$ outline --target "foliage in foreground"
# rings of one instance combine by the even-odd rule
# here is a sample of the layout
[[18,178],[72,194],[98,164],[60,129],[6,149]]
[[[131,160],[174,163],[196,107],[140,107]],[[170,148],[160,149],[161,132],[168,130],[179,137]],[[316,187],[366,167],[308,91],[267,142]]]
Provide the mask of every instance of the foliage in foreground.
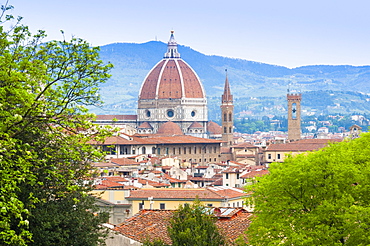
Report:
[[99,131],[94,129],[90,121],[91,117],[82,106],[99,103],[98,84],[106,81],[110,77],[107,73],[111,66],[102,64],[98,57],[98,48],[92,48],[83,40],[74,38],[70,41],[54,41],[42,43],[45,34],[40,30],[35,36],[29,32],[28,27],[20,25],[20,17],[11,29],[5,29],[5,23],[12,21],[13,17],[5,13],[13,7],[5,4],[2,8],[0,31],[0,233],[0,245],[97,245],[102,235],[99,224],[107,218],[102,214],[94,215],[93,199],[87,195],[91,188],[88,179],[91,162],[99,160],[102,156],[101,152],[86,143],[93,136],[97,138],[103,137]]
[[255,207],[255,216],[247,232],[251,245],[370,245],[370,191],[370,134],[365,133],[360,138],[335,144],[316,152],[290,157],[283,163],[276,163],[270,167],[270,174],[261,178],[251,189],[254,193],[252,197]]
[[[180,205],[177,211],[174,212],[174,216],[170,219],[170,223],[167,229],[173,245],[176,246],[215,246],[226,245],[225,238],[220,233],[215,223],[217,219],[213,214],[210,214],[210,209],[202,205],[198,199],[191,205]],[[149,246],[167,246],[162,240],[157,240],[153,242],[145,242],[144,245]]]

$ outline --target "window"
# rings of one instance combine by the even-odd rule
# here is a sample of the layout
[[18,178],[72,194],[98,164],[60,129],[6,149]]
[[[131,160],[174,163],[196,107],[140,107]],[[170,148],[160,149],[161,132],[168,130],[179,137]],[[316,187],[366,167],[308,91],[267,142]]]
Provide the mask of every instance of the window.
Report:
[[120,145],[119,147],[120,153],[120,155],[124,155],[125,153],[125,147]]
[[194,148],[194,154],[198,153],[197,152],[197,148],[195,146]]
[[173,153],[175,156],[176,152],[176,149],[174,147],[173,149]]
[[237,173],[237,179],[239,179],[239,173]]
[[296,119],[297,117],[297,105],[298,104],[294,103],[292,105],[292,119]]
[[189,147],[189,154],[191,154],[191,147]]
[[152,154],[156,154],[155,153],[156,148],[154,147],[152,147]]
[[212,204],[207,204],[208,207],[212,207],[214,205]]
[[229,127],[229,133],[232,133],[232,127]]
[[226,179],[229,179],[229,175],[230,174],[226,173]]
[[224,113],[224,120],[226,123],[227,119],[227,115],[228,114]]
[[161,151],[160,153],[160,148],[157,148],[157,154],[160,155]]
[[268,159],[271,159],[271,154],[268,154]]
[[139,210],[145,209],[144,208],[144,203],[142,202],[143,203],[139,203]]
[[146,147],[142,147],[142,154],[146,154]]
[[106,154],[115,155],[116,153],[116,147],[114,146],[103,146],[103,151],[107,152],[106,153]]
[[184,154],[186,154],[186,147],[184,147]]
[[165,209],[165,203],[160,203],[160,209]]
[[224,133],[227,133],[227,127],[224,127]]
[[233,114],[229,113],[229,122],[233,121],[232,120],[232,115]]
[[281,159],[281,154],[277,154],[277,159]]
[[167,116],[171,118],[174,116],[174,111],[172,110],[168,110],[167,112]]
[[181,155],[181,147],[179,147],[178,151],[179,149],[178,154]]

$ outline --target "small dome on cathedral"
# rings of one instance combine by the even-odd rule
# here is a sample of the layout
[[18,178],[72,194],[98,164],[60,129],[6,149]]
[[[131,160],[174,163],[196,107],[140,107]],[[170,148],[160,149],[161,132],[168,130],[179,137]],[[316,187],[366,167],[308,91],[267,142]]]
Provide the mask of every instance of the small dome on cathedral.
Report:
[[180,58],[180,54],[177,50],[177,43],[174,38],[173,32],[171,32],[171,36],[167,46],[167,51],[164,55],[164,59],[157,63],[154,67],[148,74],[143,82],[139,95],[139,99],[170,99],[193,98],[205,98],[206,96],[200,80],[194,70],[184,61]]
[[173,122],[169,121],[160,126],[157,132],[157,134],[166,135],[184,135],[180,127],[180,126]]
[[141,123],[139,127],[138,125],[138,129],[152,129],[154,128],[150,125],[151,124],[147,122],[143,122],[142,125]]
[[188,127],[189,129],[196,128],[203,128],[203,126],[199,123],[195,121],[196,122],[194,122]]
[[222,134],[222,130],[221,126],[216,123],[212,121],[209,121],[207,125],[207,129],[210,134]]

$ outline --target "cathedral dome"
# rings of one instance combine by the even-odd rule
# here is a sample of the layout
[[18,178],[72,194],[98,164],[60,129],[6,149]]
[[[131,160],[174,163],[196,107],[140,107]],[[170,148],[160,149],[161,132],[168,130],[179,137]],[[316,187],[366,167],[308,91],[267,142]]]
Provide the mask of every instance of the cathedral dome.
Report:
[[194,98],[204,98],[206,97],[203,86],[194,70],[184,61],[180,57],[180,55],[177,51],[177,44],[174,38],[173,32],[171,32],[171,36],[167,47],[168,47],[163,60],[156,64],[148,74],[143,82],[139,95],[139,100],[152,99],[171,99]]
[[180,127],[180,126],[173,122],[169,121],[163,124],[162,124],[158,130],[157,134],[166,135],[184,135]]

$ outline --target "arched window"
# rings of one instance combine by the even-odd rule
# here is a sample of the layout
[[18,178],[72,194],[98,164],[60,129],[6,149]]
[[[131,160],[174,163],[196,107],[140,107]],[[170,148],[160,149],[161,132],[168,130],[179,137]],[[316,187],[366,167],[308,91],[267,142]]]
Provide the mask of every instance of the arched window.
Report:
[[232,115],[233,114],[229,113],[229,122],[232,122]]
[[227,133],[227,127],[224,127],[224,133]]
[[146,147],[142,147],[142,154],[146,154]]
[[156,148],[154,147],[152,147],[152,154],[155,154]]
[[297,105],[298,104],[294,103],[292,105],[292,118],[295,119],[296,119],[297,115]]
[[227,115],[228,114],[224,113],[224,120],[226,123],[227,119]]
[[229,127],[229,133],[232,133],[232,127]]

